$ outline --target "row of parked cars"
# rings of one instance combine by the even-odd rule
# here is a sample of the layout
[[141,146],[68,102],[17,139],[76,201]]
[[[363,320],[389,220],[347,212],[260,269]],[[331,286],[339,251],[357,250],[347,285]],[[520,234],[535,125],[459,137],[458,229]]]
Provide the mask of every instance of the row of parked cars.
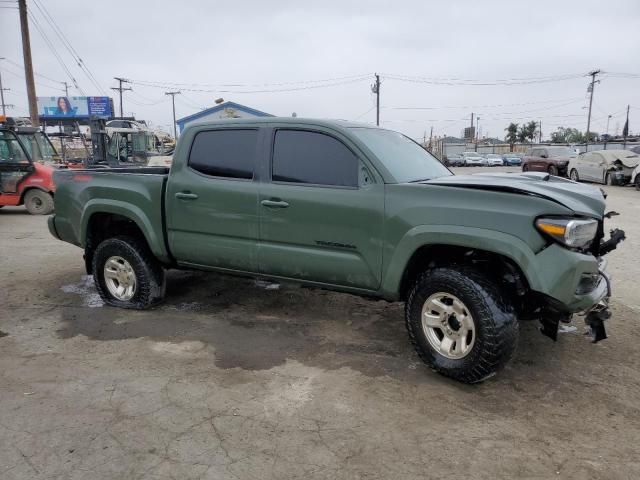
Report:
[[523,153],[492,154],[483,154],[476,152],[465,152],[462,154],[457,154],[449,155],[445,160],[445,164],[448,166],[520,166],[522,162]]
[[561,146],[549,146],[545,147],[534,147],[522,160],[522,171],[540,171],[559,176],[568,177],[575,181],[586,181],[611,185],[625,185],[632,183],[640,190],[640,152],[632,150],[617,149],[613,150],[598,150],[579,154],[570,148]]

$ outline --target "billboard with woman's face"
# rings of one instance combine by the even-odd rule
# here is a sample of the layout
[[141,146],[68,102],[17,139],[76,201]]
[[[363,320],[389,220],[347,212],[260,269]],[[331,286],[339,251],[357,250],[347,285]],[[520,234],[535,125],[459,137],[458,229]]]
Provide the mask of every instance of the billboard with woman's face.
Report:
[[38,114],[40,118],[44,120],[48,119],[73,118],[86,119],[91,116],[112,117],[111,104],[110,97],[72,97],[60,96],[58,97],[37,97]]

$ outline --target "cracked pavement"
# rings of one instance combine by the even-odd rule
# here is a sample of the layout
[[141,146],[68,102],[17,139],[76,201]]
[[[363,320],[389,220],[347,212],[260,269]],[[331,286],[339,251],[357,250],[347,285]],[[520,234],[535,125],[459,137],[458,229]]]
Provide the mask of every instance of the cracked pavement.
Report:
[[609,187],[609,208],[622,213],[609,223],[625,228],[629,239],[608,257],[614,278],[613,316],[608,325],[610,339],[593,346],[583,335],[582,319],[573,319],[576,330],[560,334],[556,344],[538,334],[535,323],[524,323],[516,359],[495,378],[476,386],[461,385],[436,375],[422,364],[406,339],[402,305],[288,285],[273,290],[263,283],[199,272],[170,271],[166,302],[156,309],[140,312],[103,307],[83,269],[82,250],[51,238],[46,228],[46,218],[27,215],[21,207],[0,209],[0,332],[0,433],[0,478],[5,479],[326,479],[519,478],[634,479],[640,476],[640,357],[638,353],[640,294],[637,289],[640,193],[630,188]]

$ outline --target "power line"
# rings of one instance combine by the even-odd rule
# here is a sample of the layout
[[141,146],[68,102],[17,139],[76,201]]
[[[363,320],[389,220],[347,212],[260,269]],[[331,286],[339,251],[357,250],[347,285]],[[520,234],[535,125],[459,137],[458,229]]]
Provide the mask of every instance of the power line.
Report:
[[34,24],[34,25],[47,45],[58,61],[58,62],[65,71],[69,77],[73,84],[76,89],[78,89],[83,96],[86,95],[82,89],[63,60],[46,34],[30,10],[29,9],[28,14]]
[[[181,87],[181,90],[193,92],[214,93],[250,94],[259,93],[272,93],[289,92],[331,87],[360,82],[369,78],[366,75],[348,80],[338,82],[314,85],[308,85],[296,87],[276,89],[244,90],[234,90],[202,88],[189,88]],[[131,80],[130,83],[141,86],[164,89],[178,85],[176,84],[156,83],[143,81]]]
[[[57,83],[62,84],[65,83],[61,81],[47,76],[39,73],[34,72],[35,75],[40,77],[51,81]],[[25,69],[23,65],[17,62],[11,60],[7,58],[4,60],[21,70]]]
[[[54,86],[38,81],[34,82],[34,83],[42,87],[58,90],[64,91],[64,89],[59,86]],[[5,67],[4,72],[8,73],[16,77],[23,79],[25,78],[23,73],[15,73],[14,71],[10,70]],[[61,85],[65,82],[60,82]]]
[[33,0],[36,6],[45,20],[56,34],[62,43],[71,55],[74,60],[93,85],[106,96],[106,92],[99,83],[93,74],[86,65],[66,36],[55,21],[55,20],[43,4],[37,0]]
[[560,103],[569,101],[580,101],[584,99],[580,97],[581,98],[567,99],[549,100],[530,102],[507,104],[479,105],[454,105],[448,106],[426,107],[383,107],[383,108],[395,110],[428,110],[451,109],[460,109],[493,108],[504,107],[519,106],[543,104],[554,103]]
[[421,83],[435,85],[458,86],[506,86],[525,85],[555,82],[581,78],[584,74],[571,74],[542,77],[525,77],[509,79],[484,80],[451,78],[424,77],[390,74],[383,74],[384,77],[392,80],[416,83]]

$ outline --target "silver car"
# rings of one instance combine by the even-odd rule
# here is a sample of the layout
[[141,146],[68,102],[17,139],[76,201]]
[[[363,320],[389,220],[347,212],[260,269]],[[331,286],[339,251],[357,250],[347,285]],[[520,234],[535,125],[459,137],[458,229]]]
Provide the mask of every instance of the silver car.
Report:
[[461,155],[463,156],[465,166],[483,166],[487,165],[487,160],[478,153],[476,152],[465,152]]

